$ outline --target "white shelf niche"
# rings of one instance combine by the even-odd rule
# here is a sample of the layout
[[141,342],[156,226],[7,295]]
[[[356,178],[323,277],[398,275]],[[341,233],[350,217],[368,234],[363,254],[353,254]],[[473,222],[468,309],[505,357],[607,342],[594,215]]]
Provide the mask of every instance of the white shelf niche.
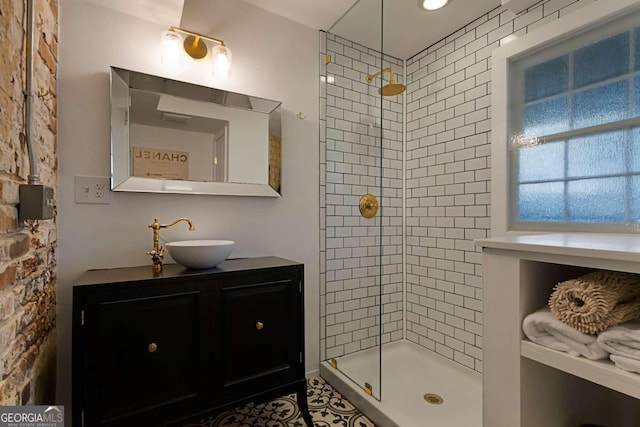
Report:
[[529,314],[546,305],[555,284],[597,269],[630,272],[640,274],[640,236],[623,239],[616,237],[582,235],[556,235],[498,238],[475,241],[483,250],[483,333],[483,418],[485,427],[574,427],[585,423],[598,424],[609,427],[640,427],[640,375],[626,372],[607,362],[592,362],[552,351],[528,342],[522,330],[522,321]]
[[594,361],[581,357],[575,357],[566,353],[547,348],[527,340],[522,340],[521,347],[521,354],[522,356],[594,383],[608,388],[638,399],[640,399],[640,374],[625,371],[617,367],[610,360],[604,360]]

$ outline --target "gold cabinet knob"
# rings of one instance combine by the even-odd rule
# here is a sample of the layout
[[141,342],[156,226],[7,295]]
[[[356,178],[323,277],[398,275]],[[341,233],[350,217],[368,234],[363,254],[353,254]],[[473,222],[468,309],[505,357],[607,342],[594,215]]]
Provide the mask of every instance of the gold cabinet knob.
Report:
[[264,324],[261,322],[257,322],[256,325],[256,329],[258,330],[262,330],[264,328]]
[[150,343],[148,346],[148,352],[151,353],[155,353],[158,348],[157,344],[155,343]]

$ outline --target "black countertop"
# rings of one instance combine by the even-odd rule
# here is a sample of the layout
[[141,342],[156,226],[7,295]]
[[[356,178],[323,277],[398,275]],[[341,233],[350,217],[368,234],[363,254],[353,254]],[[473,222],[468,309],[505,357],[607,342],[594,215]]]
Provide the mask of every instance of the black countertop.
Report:
[[74,286],[84,286],[109,283],[115,283],[170,279],[181,277],[193,277],[242,271],[266,269],[276,267],[299,266],[301,263],[277,257],[260,257],[256,258],[247,258],[229,259],[215,267],[210,269],[189,269],[177,264],[165,264],[161,273],[155,273],[152,262],[144,266],[103,269],[88,270],[80,277]]

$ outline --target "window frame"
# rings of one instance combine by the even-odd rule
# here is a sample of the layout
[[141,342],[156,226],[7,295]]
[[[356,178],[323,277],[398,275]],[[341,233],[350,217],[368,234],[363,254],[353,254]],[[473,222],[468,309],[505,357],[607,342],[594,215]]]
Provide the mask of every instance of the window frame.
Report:
[[624,18],[628,14],[640,11],[640,0],[616,0],[615,2],[601,1],[585,6],[561,18],[493,50],[492,57],[492,130],[491,152],[492,156],[491,180],[491,231],[493,237],[532,232],[588,231],[593,232],[639,232],[638,224],[628,225],[609,223],[597,223],[597,227],[593,227],[593,222],[587,230],[584,223],[550,222],[536,222],[516,223],[511,217],[515,201],[512,196],[512,181],[515,177],[511,166],[510,133],[510,114],[522,114],[511,100],[510,89],[523,91],[523,83],[511,81],[510,70],[514,62],[525,57],[534,57],[541,51],[550,58],[555,54],[560,55],[564,52],[584,45],[582,40],[559,47],[558,44],[579,34],[584,33],[588,39],[595,40],[617,32],[604,25],[609,22]]

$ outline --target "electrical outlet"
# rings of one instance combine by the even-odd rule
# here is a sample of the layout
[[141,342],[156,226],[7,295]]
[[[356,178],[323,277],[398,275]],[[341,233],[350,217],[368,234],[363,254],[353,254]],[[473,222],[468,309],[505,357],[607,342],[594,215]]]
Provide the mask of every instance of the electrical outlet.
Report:
[[75,202],[78,203],[103,204],[110,204],[110,195],[111,195],[108,177],[75,176]]

